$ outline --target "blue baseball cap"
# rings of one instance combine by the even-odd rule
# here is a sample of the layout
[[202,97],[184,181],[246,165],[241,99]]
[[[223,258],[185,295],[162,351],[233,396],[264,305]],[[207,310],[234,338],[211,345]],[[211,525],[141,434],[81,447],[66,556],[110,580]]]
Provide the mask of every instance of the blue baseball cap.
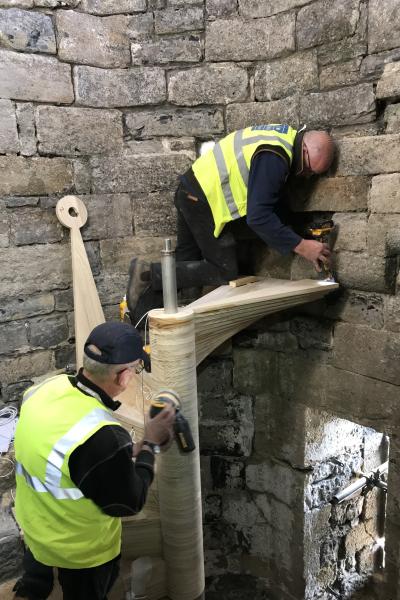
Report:
[[[133,362],[137,360],[143,360],[146,366],[149,361],[149,355],[144,351],[142,339],[139,333],[135,327],[129,323],[117,322],[107,322],[99,325],[94,328],[85,342],[84,349],[85,354],[90,358],[98,362],[108,364],[125,364]],[[101,353],[94,352],[90,349],[89,345],[94,345]]]

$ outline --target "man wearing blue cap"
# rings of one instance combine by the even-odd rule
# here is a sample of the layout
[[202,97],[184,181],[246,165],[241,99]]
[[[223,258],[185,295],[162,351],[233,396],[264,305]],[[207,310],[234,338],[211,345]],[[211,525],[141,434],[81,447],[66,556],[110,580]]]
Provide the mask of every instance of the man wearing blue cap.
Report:
[[154,453],[158,445],[167,443],[171,438],[175,412],[170,406],[145,424],[144,437],[134,448],[129,434],[112,414],[121,404],[113,399],[126,389],[133,373],[142,371],[146,357],[140,335],[134,327],[126,323],[113,322],[99,325],[89,335],[84,348],[83,367],[76,376],[58,375],[28,389],[25,393],[15,437],[16,477],[16,517],[23,531],[27,549],[24,560],[25,573],[15,586],[16,597],[40,600],[48,598],[53,586],[53,567],[57,567],[64,600],[105,600],[118,575],[121,543],[121,517],[135,514],[143,508],[154,474]]

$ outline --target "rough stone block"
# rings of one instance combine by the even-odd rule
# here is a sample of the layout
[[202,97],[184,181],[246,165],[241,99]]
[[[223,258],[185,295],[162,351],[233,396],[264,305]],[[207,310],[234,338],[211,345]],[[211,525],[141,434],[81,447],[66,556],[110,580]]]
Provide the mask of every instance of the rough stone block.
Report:
[[315,316],[363,325],[379,329],[383,327],[384,321],[384,297],[378,294],[347,290],[341,290],[336,294],[331,294],[326,299],[305,305],[302,310]]
[[24,319],[31,316],[50,313],[54,310],[54,295],[49,293],[30,296],[24,296],[16,298],[5,297],[0,299],[0,322],[12,321],[13,320]]
[[146,11],[146,0],[81,0],[79,7],[82,11],[97,15],[126,14]]
[[239,0],[239,11],[240,15],[246,18],[259,18],[268,17],[272,15],[290,10],[290,9],[300,7],[308,3],[308,0],[282,0],[278,2],[275,0]]
[[250,456],[252,448],[252,442],[254,430],[254,425],[253,421],[247,421],[244,419],[239,422],[231,421],[212,423],[203,419],[200,425],[199,434],[199,438],[203,453],[222,454],[226,456]]
[[128,32],[130,40],[137,40],[148,39],[154,32],[154,19],[152,13],[145,13],[132,17],[129,21]]
[[103,107],[135,106],[140,105],[162,103],[166,98],[166,86],[164,70],[156,67],[150,68],[115,69],[111,70],[81,66],[76,66],[74,70],[74,76],[77,102],[84,106]]
[[387,296],[385,299],[384,315],[384,319],[385,329],[396,332],[400,332],[400,296]]
[[9,246],[10,238],[10,232],[9,215],[6,209],[4,203],[0,203],[0,248],[4,248]]
[[351,87],[319,93],[312,93],[306,96],[300,97],[300,119],[304,122],[311,123],[313,126],[338,125],[362,123],[373,121],[375,117],[375,98],[373,88],[371,84],[366,83]]
[[335,270],[339,283],[345,287],[349,288],[381,293],[393,293],[395,273],[395,265],[392,260],[388,260],[381,256],[372,256],[365,254],[346,252],[342,251],[335,256]]
[[88,108],[70,107],[61,107],[41,106],[36,109],[36,118],[37,136],[39,143],[39,153],[44,154],[54,154],[68,156],[87,154],[103,154],[109,152],[116,152],[122,148],[123,137],[122,116],[119,111],[101,110]]
[[0,282],[0,298],[19,296],[25,298],[30,294],[37,292],[44,292],[59,288],[67,287],[71,280],[71,259],[64,246],[55,244],[0,249],[0,255],[2,267],[2,278]]
[[366,210],[368,197],[369,185],[369,177],[352,177],[317,178],[311,190],[308,189],[305,193],[296,186],[295,195],[291,201],[291,205],[294,210],[302,212],[315,211],[333,211],[337,212],[358,211]]
[[121,237],[126,237],[133,234],[132,225],[132,211],[130,197],[126,194],[117,194],[113,195],[100,194],[96,195],[86,195],[82,197],[88,211],[88,221],[81,230],[82,236],[84,240],[116,238]]
[[227,130],[231,131],[249,126],[258,124],[279,123],[287,123],[295,127],[299,123],[298,112],[298,98],[294,96],[286,99],[269,102],[255,102],[232,104],[227,106],[226,110]]
[[237,0],[206,0],[206,14],[208,19],[219,18],[234,15],[236,15],[238,7],[237,4]]
[[238,348],[234,348],[233,356],[234,360],[233,385],[234,389],[244,394],[262,394],[267,391],[273,391],[274,387],[278,384],[277,360],[277,353],[269,350],[259,349],[256,354],[252,349]]
[[12,516],[11,512],[7,512],[4,510],[0,510],[0,531],[1,547],[0,560],[2,581],[15,577],[21,572],[23,555],[24,552],[23,545],[18,528]]
[[220,19],[208,23],[206,33],[206,61],[227,61],[266,60],[283,56],[295,50],[295,14],[289,13],[266,19],[249,20],[239,19]]
[[382,2],[379,0],[370,0],[369,5],[369,18],[368,39],[369,53],[375,53],[380,51],[398,47],[399,43],[400,27],[399,10],[400,12],[400,4],[399,0],[390,0],[386,2]]
[[62,158],[29,158],[0,156],[0,194],[7,195],[27,195],[31,194],[35,195],[67,192],[71,189],[73,182],[72,162]]
[[389,105],[386,109],[384,114],[384,118],[386,125],[386,133],[400,133],[400,104],[396,104],[394,105]]
[[318,0],[318,1],[300,9],[297,16],[296,30],[298,47],[302,49],[341,39],[348,36],[352,36],[355,32],[360,15],[358,0]]
[[14,105],[10,100],[4,99],[5,100],[0,99],[0,153],[3,154],[19,152],[20,146],[18,138],[17,125]]
[[378,99],[384,99],[392,101],[400,98],[400,63],[390,63],[385,66],[383,74],[377,85],[376,94]]
[[110,240],[104,240],[100,242],[100,251],[102,263],[105,270],[110,272],[127,274],[131,258],[136,256],[147,261],[159,261],[161,250],[163,246],[163,238],[147,238],[129,237]]
[[172,7],[164,10],[155,12],[155,32],[158,34],[166,34],[177,33],[185,31],[200,30],[204,28],[204,21],[203,8],[198,6],[199,7],[177,8]]
[[322,45],[317,48],[319,65],[322,67],[335,63],[339,63],[336,68],[340,69],[340,64],[345,64],[358,57],[364,57],[367,53],[367,47],[366,40],[359,36],[357,35],[341,40]]
[[13,50],[28,52],[38,52],[52,54],[56,54],[57,50],[55,35],[52,18],[42,13],[15,9],[8,10],[0,10],[0,45]]
[[368,250],[369,254],[377,256],[397,256],[400,252],[400,215],[379,214],[375,213],[376,214],[371,214],[368,223]]
[[33,6],[33,0],[0,0],[0,7],[10,8],[14,7],[27,8],[32,8]]
[[371,329],[367,327],[345,323],[338,323],[335,328],[334,347],[333,366],[343,369],[350,370],[359,374],[375,378],[381,381],[396,385],[400,385],[400,376],[398,366],[398,359],[400,348],[399,336],[395,333],[382,330]]
[[150,190],[155,191],[165,189],[174,189],[176,184],[178,175],[186,171],[191,162],[186,155],[177,153],[142,156],[137,154],[109,157],[93,157],[91,161],[94,192],[116,193],[125,192],[146,193]]
[[168,87],[168,97],[171,103],[187,106],[193,106],[201,104],[227,104],[231,102],[239,102],[247,99],[248,93],[248,75],[245,69],[236,65],[235,64],[215,64],[192,68],[191,70],[174,71],[170,73]]
[[362,58],[358,57],[343,63],[336,63],[325,66],[320,69],[320,84],[321,90],[323,90],[356,84],[360,82],[360,67]]
[[368,205],[369,210],[374,213],[400,213],[400,173],[393,173],[389,175],[380,175],[372,178],[372,182]]
[[[103,271],[101,275],[96,278],[96,285],[101,303],[103,305],[119,305],[121,299],[126,292],[127,278],[127,273],[114,273],[112,269],[110,272]],[[72,295],[70,301],[72,303]],[[72,305],[68,308],[70,309]]]
[[23,379],[27,379],[49,373],[54,369],[53,357],[51,351],[45,350],[47,351],[39,351],[26,354],[13,358],[5,359],[0,362],[0,380],[5,384],[17,382]]
[[367,245],[367,214],[335,213],[332,218],[338,229],[337,239],[335,245],[335,250],[338,251],[344,250],[356,252],[361,252],[366,251]]
[[204,136],[223,133],[224,129],[223,115],[221,110],[213,108],[175,109],[165,108],[165,110],[159,108],[152,110],[147,110],[131,112],[125,114],[125,124],[129,133],[136,138],[144,138],[158,136]]
[[316,319],[308,317],[295,317],[290,325],[291,332],[296,336],[300,347],[306,350],[311,348],[323,350],[329,350],[332,345],[332,322],[320,319]]
[[27,207],[13,211],[10,217],[11,234],[11,238],[16,246],[32,244],[44,244],[57,242],[61,241],[63,234],[63,229],[57,218],[54,210],[44,210],[38,207]]
[[69,311],[73,310],[73,289],[67,289],[65,290],[55,291],[53,297],[54,295],[54,302],[53,300],[55,310],[60,311]]
[[170,236],[176,234],[176,211],[173,202],[174,192],[163,191],[165,192],[154,192],[146,195],[138,196],[134,196],[133,201],[134,229],[136,236]]
[[295,507],[297,502],[301,501],[304,484],[305,473],[297,471],[289,466],[272,461],[260,464],[251,464],[246,467],[246,481],[247,487],[251,490],[259,492],[267,492],[283,503],[289,506]]
[[361,66],[361,75],[364,80],[369,80],[374,81],[380,78],[384,70],[385,65],[400,60],[400,49],[398,48],[393,50],[382,52],[378,54],[371,54],[364,57]]
[[53,8],[74,8],[78,6],[81,0],[34,0],[34,7]]
[[65,315],[56,314],[32,319],[29,323],[29,332],[28,336],[30,345],[34,348],[41,347],[46,349],[64,342],[68,337],[68,327]]
[[56,19],[58,46],[58,54],[61,60],[83,64],[87,64],[105,68],[110,67],[124,67],[129,65],[131,61],[130,46],[127,30],[128,19],[124,16],[99,17],[71,11],[58,11]]
[[170,7],[183,8],[189,6],[197,5],[202,4],[202,0],[168,0],[168,6]]
[[131,46],[132,62],[135,65],[160,64],[175,62],[185,63],[200,62],[202,57],[203,43],[199,36],[193,35],[179,36],[161,38],[155,41],[134,42]]
[[24,156],[31,156],[36,154],[36,134],[34,118],[34,109],[32,103],[17,103],[16,108],[16,113],[21,154]]
[[23,321],[8,323],[0,325],[0,334],[2,342],[0,349],[0,354],[10,354],[18,350],[20,351],[27,350],[28,341],[27,336],[27,330]]
[[388,173],[399,171],[400,157],[400,135],[394,135],[373,136],[354,138],[345,138],[338,143],[339,147],[339,156],[338,175],[358,175]]
[[255,96],[256,100],[270,100],[287,96],[300,92],[309,90],[318,89],[318,72],[317,57],[315,51],[298,53],[288,58],[278,60],[268,63],[257,65],[255,73]]
[[31,54],[25,54],[0,50],[0,97],[13,99],[43,102],[72,103],[74,98],[71,76],[71,66],[59,62],[55,57],[38,56]]

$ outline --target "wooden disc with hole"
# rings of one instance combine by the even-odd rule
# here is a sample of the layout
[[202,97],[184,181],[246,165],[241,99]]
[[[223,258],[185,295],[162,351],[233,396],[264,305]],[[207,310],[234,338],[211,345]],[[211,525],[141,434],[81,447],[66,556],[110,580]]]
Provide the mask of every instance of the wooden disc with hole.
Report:
[[65,196],[59,200],[56,206],[56,214],[60,222],[65,226],[71,229],[76,227],[78,229],[86,223],[88,215],[85,205],[79,197],[70,195],[72,196]]

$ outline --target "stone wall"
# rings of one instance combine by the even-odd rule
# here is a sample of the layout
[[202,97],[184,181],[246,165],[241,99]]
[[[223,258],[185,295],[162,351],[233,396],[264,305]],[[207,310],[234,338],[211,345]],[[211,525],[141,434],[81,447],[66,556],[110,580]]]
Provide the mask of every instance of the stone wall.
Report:
[[[391,446],[387,530],[387,598],[399,600],[399,449],[397,409],[399,385],[399,320],[398,269],[400,209],[400,68],[400,0],[0,0],[0,363],[1,403],[16,402],[32,378],[73,362],[74,347],[69,236],[58,223],[53,209],[58,198],[68,192],[82,196],[90,216],[82,233],[106,315],[116,319],[118,303],[125,289],[129,260],[133,255],[157,258],[164,235],[175,235],[172,199],[177,175],[187,168],[202,142],[243,126],[270,121],[330,128],[338,141],[339,159],[329,176],[305,185],[288,186],[288,199],[300,218],[331,216],[340,225],[335,266],[342,291],[320,303],[261,324],[205,365],[201,373],[207,561],[210,595],[244,598],[244,592],[285,599],[318,598],[305,574],[316,568],[307,552],[307,521],[303,509],[309,478],[305,451],[310,411],[326,413],[391,435]],[[315,275],[301,259],[280,256],[253,241],[255,271],[272,277],[297,278]],[[224,521],[233,522],[239,511],[249,530],[233,534]],[[214,419],[225,424],[215,431]],[[258,514],[272,515],[259,523]],[[254,492],[258,504],[247,501]]]

